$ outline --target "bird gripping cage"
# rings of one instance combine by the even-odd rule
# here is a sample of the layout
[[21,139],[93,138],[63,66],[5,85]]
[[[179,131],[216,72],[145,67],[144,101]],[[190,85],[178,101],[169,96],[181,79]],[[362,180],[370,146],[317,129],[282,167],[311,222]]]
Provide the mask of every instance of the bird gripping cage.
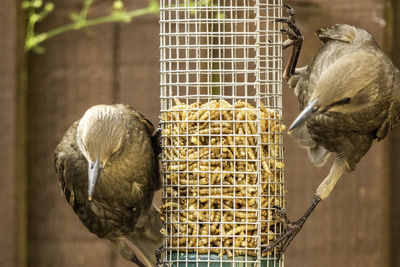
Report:
[[164,233],[164,260],[175,266],[243,266],[283,266],[282,261],[277,260],[272,253],[263,252],[263,248],[275,240],[280,228],[272,218],[273,205],[284,206],[282,132],[285,127],[281,124],[282,44],[279,24],[274,20],[282,16],[282,0],[160,0],[161,106],[163,193],[162,218],[165,224]]

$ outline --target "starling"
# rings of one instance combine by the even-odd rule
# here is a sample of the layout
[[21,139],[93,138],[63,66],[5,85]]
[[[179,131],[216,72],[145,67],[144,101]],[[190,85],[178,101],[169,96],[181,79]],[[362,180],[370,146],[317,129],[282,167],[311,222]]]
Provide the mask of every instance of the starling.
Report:
[[289,129],[289,133],[297,139],[302,146],[307,147],[312,161],[317,165],[323,165],[331,152],[337,156],[328,175],[317,188],[312,204],[303,216],[293,223],[288,220],[284,209],[276,207],[274,216],[283,223],[283,232],[272,245],[268,246],[266,250],[277,249],[278,258],[302,227],[308,217],[320,201],[328,197],[337,182],[345,171],[350,172],[354,170],[357,164],[370,148],[374,139],[381,140],[386,136],[400,116],[400,72],[386,55],[382,51],[372,36],[364,30],[346,24],[338,24],[328,28],[319,29],[316,33],[323,45],[308,66],[296,69],[296,64],[302,44],[303,38],[295,23],[295,11],[288,5],[289,17],[277,20],[288,24],[288,29],[281,30],[290,38],[284,44],[284,48],[292,46],[292,52],[288,64],[283,73],[284,77],[297,95],[301,112]]
[[[64,195],[68,203],[88,230],[101,238],[108,239],[116,246],[123,257],[141,266],[154,266],[156,262],[154,252],[161,246],[162,238],[160,231],[162,224],[158,211],[152,204],[154,192],[160,188],[161,181],[159,176],[158,155],[160,151],[159,139],[160,131],[154,131],[153,125],[139,113],[126,105],[116,104],[114,105],[97,105],[88,109],[81,119],[77,121],[67,130],[55,151],[55,168]],[[130,240],[142,253],[146,259],[142,262],[124,240]]]

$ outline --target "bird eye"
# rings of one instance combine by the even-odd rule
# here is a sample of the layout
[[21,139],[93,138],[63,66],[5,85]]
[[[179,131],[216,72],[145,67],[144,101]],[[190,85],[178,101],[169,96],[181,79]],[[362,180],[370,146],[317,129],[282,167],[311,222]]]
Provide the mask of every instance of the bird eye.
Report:
[[347,98],[344,98],[340,101],[342,105],[343,104],[348,104],[350,102],[350,98],[349,97],[345,97]]
[[93,169],[94,168],[94,164],[92,162],[90,165],[90,169]]
[[345,97],[347,98],[344,98],[331,104],[330,106],[335,106],[347,104],[349,103],[351,99],[349,97]]

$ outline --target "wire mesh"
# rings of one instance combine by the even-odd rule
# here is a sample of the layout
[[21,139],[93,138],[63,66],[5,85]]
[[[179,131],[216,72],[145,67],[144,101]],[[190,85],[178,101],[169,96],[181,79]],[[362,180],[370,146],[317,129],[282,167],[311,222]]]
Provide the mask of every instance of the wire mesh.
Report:
[[284,206],[284,167],[282,155],[282,132],[285,128],[281,123],[282,104],[281,97],[282,56],[280,26],[274,19],[282,16],[281,0],[160,0],[160,44],[161,108],[163,187],[163,206],[165,261],[177,266],[253,266],[283,266],[283,260],[278,261],[272,253],[263,253],[262,249],[274,241],[281,228],[273,222],[271,213],[274,205]]

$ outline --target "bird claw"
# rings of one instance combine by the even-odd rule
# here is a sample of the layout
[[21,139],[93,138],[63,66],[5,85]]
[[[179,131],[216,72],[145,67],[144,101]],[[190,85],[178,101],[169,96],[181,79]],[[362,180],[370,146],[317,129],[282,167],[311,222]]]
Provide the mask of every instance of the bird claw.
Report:
[[273,243],[266,246],[262,251],[263,253],[268,252],[275,251],[275,254],[278,260],[280,259],[288,246],[293,239],[301,229],[304,224],[305,220],[301,219],[295,222],[290,222],[287,216],[286,210],[284,208],[277,206],[273,206],[274,210],[272,214],[273,219],[276,220],[283,225],[283,232],[277,235],[276,239]]
[[285,7],[286,7],[289,13],[289,17],[294,23],[295,21],[295,11],[290,5],[286,4],[282,5]]
[[287,218],[286,210],[283,208],[279,206],[273,206],[273,207],[275,210],[276,211],[272,213],[272,216],[273,220],[277,221],[281,221],[283,218]]
[[277,206],[273,206],[274,210],[272,216],[277,222],[282,224],[283,232],[277,235],[276,239],[273,243],[266,246],[262,251],[262,253],[273,251],[275,251],[276,258],[280,259],[286,249],[293,239],[302,228],[305,222],[310,215],[321,200],[321,198],[317,195],[315,195],[311,206],[307,209],[305,213],[301,218],[294,222],[292,222],[287,218],[287,214],[285,209],[281,207]]
[[286,23],[288,28],[284,29],[281,29],[281,32],[287,35],[288,39],[283,42],[282,48],[285,49],[291,46],[293,47],[290,57],[289,61],[286,66],[283,73],[283,78],[288,81],[295,73],[297,63],[302,46],[304,38],[299,29],[295,23],[295,10],[288,5],[284,5],[288,10],[289,16],[287,17],[278,18],[274,21]]
[[286,29],[281,29],[280,31],[288,36],[288,39],[284,41],[283,46],[284,49],[288,48],[288,47],[293,45],[296,47],[300,48],[302,45],[304,38],[300,30],[295,23],[295,10],[290,6],[286,4],[284,5],[288,10],[289,16],[287,17],[278,18],[274,21],[278,22],[282,22],[287,24],[288,28]]

